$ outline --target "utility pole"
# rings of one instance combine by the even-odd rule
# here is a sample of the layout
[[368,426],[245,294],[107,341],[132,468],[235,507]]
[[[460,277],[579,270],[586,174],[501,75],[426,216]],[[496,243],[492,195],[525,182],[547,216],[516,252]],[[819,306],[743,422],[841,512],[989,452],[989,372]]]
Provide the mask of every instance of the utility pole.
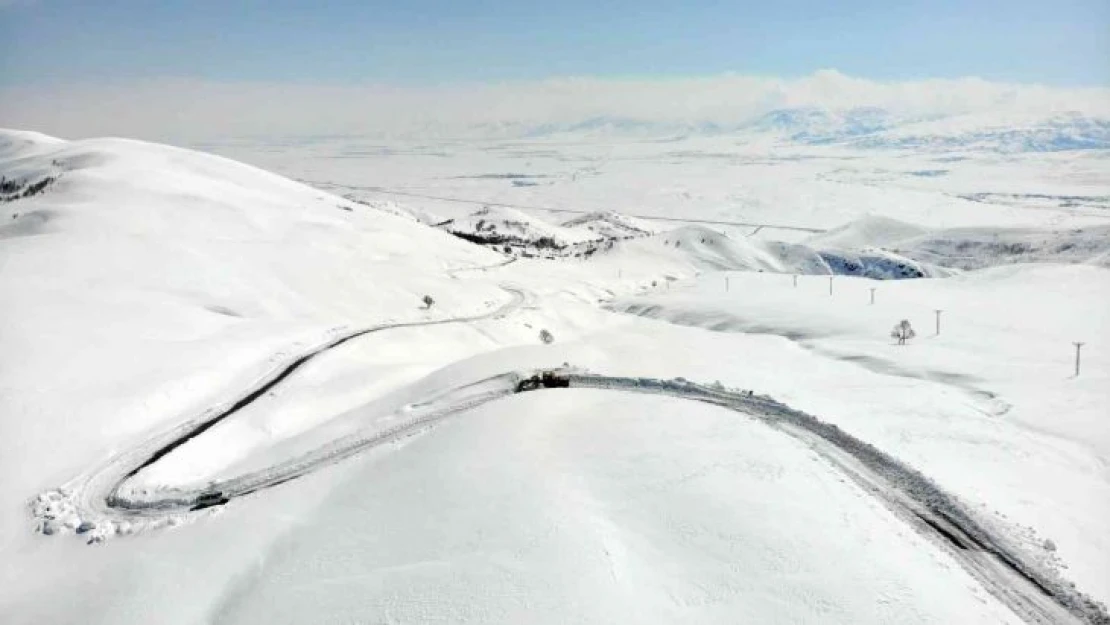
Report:
[[940,309],[935,309],[934,311],[936,315],[936,327],[935,334],[938,335],[940,334],[940,325],[941,313],[944,311]]
[[829,296],[833,295],[833,276],[829,276]]
[[729,290],[729,277],[726,276],[725,278],[725,282],[726,292],[730,291]]
[[793,276],[793,285],[796,289],[797,286],[797,282],[798,276],[799,275],[795,274]]
[[1076,348],[1075,367],[1075,377],[1078,377],[1080,373],[1080,357],[1081,347],[1086,343],[1080,342],[1073,342]]
[[870,304],[873,305],[875,300],[875,294],[876,288],[871,286],[870,291]]

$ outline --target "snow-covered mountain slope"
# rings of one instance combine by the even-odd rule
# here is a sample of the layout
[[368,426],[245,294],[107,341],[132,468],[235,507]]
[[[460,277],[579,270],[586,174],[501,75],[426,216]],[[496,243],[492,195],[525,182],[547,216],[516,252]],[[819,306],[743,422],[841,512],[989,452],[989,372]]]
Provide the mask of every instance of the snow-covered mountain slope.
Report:
[[[639,257],[656,266],[666,266],[678,274],[706,271],[737,270],[801,274],[827,274],[861,276],[876,279],[898,279],[947,276],[951,272],[925,262],[919,262],[893,252],[868,245],[835,247],[820,245],[790,244],[746,237],[730,237],[710,228],[699,226],[686,226],[647,237],[616,242],[603,248],[601,256]],[[840,242],[847,243],[849,238],[843,237]],[[854,237],[863,241],[867,236]]]
[[774,136],[784,141],[809,144],[833,143],[879,132],[895,125],[901,121],[894,114],[881,108],[871,107],[852,108],[845,110],[835,110],[813,107],[773,110],[740,127],[741,131]]
[[700,270],[738,269],[756,271],[784,271],[785,267],[779,258],[768,252],[762,242],[745,239],[734,239],[709,228],[698,226],[686,226],[644,238],[618,242],[604,254],[621,256],[640,257],[644,262],[667,263],[680,267],[684,266]]
[[460,237],[479,244],[501,249],[535,248],[535,250],[561,250],[569,246],[602,238],[590,231],[563,227],[513,208],[494,206],[487,206],[472,212],[432,224]]
[[[479,313],[493,309],[508,296],[493,284],[460,287],[447,270],[504,262],[500,256],[408,219],[380,212],[227,159],[158,145],[115,139],[64,142],[30,134],[3,132],[0,175],[19,184],[52,179],[40,193],[0,204],[0,349],[5,355],[0,377],[0,392],[0,475],[42,479],[25,473],[33,464],[43,477],[74,470],[119,440],[245,384],[273,365],[271,359],[329,338],[341,327]],[[50,437],[52,431],[82,430],[81,438],[57,438],[48,457],[39,457],[38,447],[19,435],[31,420],[38,424],[31,437]],[[9,502],[25,497],[25,479],[2,479],[0,496]],[[0,532],[23,524],[19,510],[6,506],[0,513]],[[433,295],[435,306],[423,311],[423,295]]]
[[613,239],[642,236],[658,232],[661,228],[644,220],[624,215],[614,211],[606,211],[604,212],[596,212],[578,216],[563,222],[562,226],[568,228],[587,231],[598,237]]
[[904,239],[926,234],[928,229],[886,217],[870,215],[825,232],[809,237],[802,242],[806,245],[818,249],[836,249],[845,250],[872,247],[885,247]]
[[15,130],[4,129],[0,134],[0,158],[6,159],[22,155],[26,156],[57,148],[65,142],[61,139],[33,131]]
[[1091,117],[1074,112],[1045,115],[1017,114],[965,115],[913,123],[908,123],[851,141],[855,146],[869,148],[908,149],[920,151],[987,151],[1008,153],[1029,152],[1051,152],[1077,150],[1110,150],[1110,118]]
[[1110,226],[1094,226],[1078,228],[1025,229],[1003,228],[960,228],[931,230],[884,217],[869,216],[807,239],[800,245],[822,251],[822,255],[876,255],[899,259],[915,259],[907,262],[966,270],[1015,263],[1075,263],[1110,266]]
[[427,212],[420,213],[419,219],[427,224],[444,230],[464,240],[484,246],[501,253],[524,258],[590,258],[600,250],[611,249],[616,241],[646,236],[661,229],[640,220],[611,211],[585,214],[559,224],[518,209],[501,206],[485,206],[477,210],[448,218]]

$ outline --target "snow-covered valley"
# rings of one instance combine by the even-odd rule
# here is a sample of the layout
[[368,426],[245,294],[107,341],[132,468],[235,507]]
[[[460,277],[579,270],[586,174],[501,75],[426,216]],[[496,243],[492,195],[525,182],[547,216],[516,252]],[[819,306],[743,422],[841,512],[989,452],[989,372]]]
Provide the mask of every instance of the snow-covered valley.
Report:
[[[454,140],[339,138],[208,141],[196,151],[121,139],[61,140],[30,132],[0,130],[0,621],[7,623],[434,623],[801,623],[1110,622],[1110,316],[1110,162],[1103,125],[1065,116],[1013,132],[922,122],[855,132],[866,120],[765,119],[776,141],[718,132],[668,138],[605,135],[606,125],[549,129],[540,136]],[[905,318],[917,332],[903,346],[891,336],[891,327]]]

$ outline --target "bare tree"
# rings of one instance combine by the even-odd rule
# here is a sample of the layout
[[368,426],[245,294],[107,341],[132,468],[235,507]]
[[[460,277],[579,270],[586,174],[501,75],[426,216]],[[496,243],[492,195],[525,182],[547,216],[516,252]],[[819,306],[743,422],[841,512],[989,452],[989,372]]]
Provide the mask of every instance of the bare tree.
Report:
[[539,333],[540,338],[543,343],[548,344],[552,343],[554,340],[553,336],[548,330],[544,329]]
[[429,295],[425,295],[422,299],[423,304],[425,309],[430,309],[434,303],[434,299]]
[[908,320],[903,319],[894,327],[891,333],[891,337],[897,339],[899,345],[903,345],[910,339],[914,338],[916,334]]

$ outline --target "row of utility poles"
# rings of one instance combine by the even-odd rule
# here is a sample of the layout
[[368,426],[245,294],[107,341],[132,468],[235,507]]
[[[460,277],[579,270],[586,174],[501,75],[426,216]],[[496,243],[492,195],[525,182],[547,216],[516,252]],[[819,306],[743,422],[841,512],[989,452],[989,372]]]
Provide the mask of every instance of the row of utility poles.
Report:
[[[1080,373],[1080,357],[1081,347],[1085,344],[1082,342],[1072,342],[1076,349],[1075,356],[1075,376],[1078,377]],[[941,316],[944,309],[934,309],[935,319],[935,335],[939,336],[941,332]],[[874,305],[875,301],[875,293],[878,287],[869,287],[870,295],[870,305]],[[829,276],[828,280],[829,296],[833,295],[834,276]],[[797,288],[798,283],[798,274],[792,274],[793,287]],[[725,276],[725,290],[727,293],[730,289],[730,280],[728,276]]]
[[[1073,342],[1075,349],[1075,376],[1078,377],[1080,373],[1081,357],[1081,349],[1085,342]],[[941,332],[941,316],[944,309],[934,309],[935,319],[935,335],[939,336]],[[870,297],[869,304],[874,306],[877,287],[869,287]],[[829,296],[833,295],[834,276],[829,276],[828,280]],[[730,290],[730,278],[727,276],[724,277],[726,293]],[[793,287],[798,287],[798,274],[792,274]],[[668,290],[670,280],[663,280]],[[623,272],[618,269],[618,278],[622,278]]]
[[[935,334],[939,336],[941,325],[940,320],[943,309],[934,309],[935,317]],[[869,287],[870,297],[869,305],[874,305],[875,301],[875,292],[877,291],[877,287]],[[833,295],[834,276],[829,276],[829,296]],[[796,289],[797,286],[798,274],[793,275],[793,285]],[[727,282],[728,278],[726,276],[726,292],[727,290]]]

